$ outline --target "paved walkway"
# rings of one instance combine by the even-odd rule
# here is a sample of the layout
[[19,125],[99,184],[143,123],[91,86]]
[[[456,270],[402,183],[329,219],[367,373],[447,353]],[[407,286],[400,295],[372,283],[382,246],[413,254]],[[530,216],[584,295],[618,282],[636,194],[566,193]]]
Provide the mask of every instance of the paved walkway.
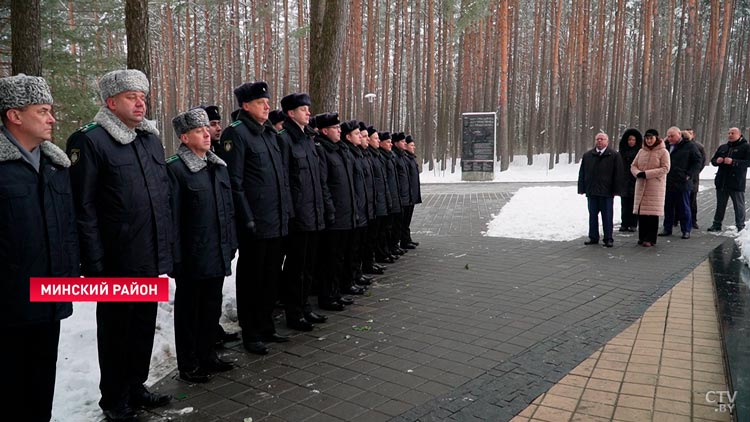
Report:
[[[548,242],[482,237],[487,223],[521,184],[424,185],[423,204],[416,209],[413,226],[421,245],[391,266],[366,296],[344,312],[331,314],[330,322],[316,327],[312,333],[295,333],[291,343],[271,346],[271,353],[263,358],[248,354],[238,344],[226,353],[239,367],[202,385],[185,384],[172,374],[154,387],[177,398],[170,407],[144,417],[151,421],[316,421],[511,420],[556,384],[603,347],[602,360],[605,345],[641,318],[648,308],[689,275],[724,238],[696,230],[691,239],[661,238],[656,248],[639,248],[632,233],[616,234],[614,249],[584,246],[581,239],[569,242]],[[700,193],[700,225],[707,228],[714,198],[712,189]],[[283,319],[277,326],[285,333]]]

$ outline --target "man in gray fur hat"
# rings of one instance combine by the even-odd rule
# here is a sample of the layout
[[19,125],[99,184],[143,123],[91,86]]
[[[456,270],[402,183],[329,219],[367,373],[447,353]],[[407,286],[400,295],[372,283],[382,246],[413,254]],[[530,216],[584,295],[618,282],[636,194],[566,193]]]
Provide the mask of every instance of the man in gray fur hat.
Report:
[[211,151],[210,123],[207,113],[201,108],[193,108],[175,117],[172,121],[175,132],[181,142],[176,154],[167,159],[175,237],[174,250],[174,268],[172,274],[176,281],[174,301],[175,335],[179,377],[187,382],[206,383],[213,373],[233,369],[233,364],[218,357],[213,347],[216,339],[216,326],[221,315],[223,277],[231,274],[231,262],[237,247],[231,186],[226,163]]
[[[149,81],[143,73],[136,69],[110,71],[102,77],[99,84],[103,105],[92,122],[75,131],[68,140],[67,151],[72,163],[71,176],[81,250],[81,272],[86,276],[121,277],[157,277],[172,270],[172,229],[169,199],[169,183],[164,156],[164,149],[155,126],[145,119],[146,109],[145,97],[149,91]],[[149,392],[142,384],[147,381],[154,338],[157,302],[100,302],[97,306],[97,333],[101,398],[99,404],[109,421],[134,420],[137,408],[162,406],[170,401],[170,396]]]
[[78,277],[78,241],[75,229],[74,208],[70,192],[69,160],[61,150],[49,141],[55,121],[52,112],[53,98],[44,78],[21,74],[0,79],[0,199],[0,258],[4,268],[0,284],[0,333],[4,346],[0,348],[0,361],[5,363],[3,381],[9,386],[0,397],[0,407],[6,415],[22,415],[25,421],[50,421],[56,374],[56,366],[61,320],[72,314],[71,302],[30,302],[29,277]]

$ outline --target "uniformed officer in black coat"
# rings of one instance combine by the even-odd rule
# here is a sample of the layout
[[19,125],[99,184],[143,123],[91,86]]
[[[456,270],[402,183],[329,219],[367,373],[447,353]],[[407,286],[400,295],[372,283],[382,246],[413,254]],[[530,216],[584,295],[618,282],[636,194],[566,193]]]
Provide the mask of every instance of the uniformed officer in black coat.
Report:
[[355,226],[352,230],[351,246],[348,250],[347,263],[349,267],[348,279],[342,280],[342,293],[360,295],[364,293],[369,280],[363,278],[361,267],[361,257],[362,245],[370,216],[375,214],[372,208],[372,181],[371,168],[368,167],[361,148],[360,149],[361,138],[359,126],[359,122],[355,120],[345,122],[341,124],[342,146],[346,147],[351,154],[353,161],[353,178],[357,216],[357,221]]
[[277,139],[277,133],[268,120],[270,91],[265,81],[240,85],[234,92],[240,106],[236,120],[224,131],[218,155],[227,163],[232,187],[239,244],[239,253],[236,278],[237,310],[245,349],[252,353],[264,355],[269,352],[264,342],[287,342],[289,338],[276,333],[272,315],[276,298],[282,259],[282,238],[288,234],[288,223],[292,210],[287,174]]
[[70,302],[30,302],[29,277],[75,277],[79,275],[79,252],[69,174],[70,162],[65,153],[49,141],[55,120],[52,114],[53,98],[44,78],[20,74],[0,79],[0,213],[0,261],[4,266],[0,283],[0,336],[4,345],[0,348],[0,359],[4,364],[3,382],[8,386],[0,397],[0,404],[3,414],[30,421],[50,421],[52,408],[60,327],[60,320],[73,314]]
[[[381,157],[386,169],[386,178],[388,185],[388,189],[391,199],[391,205],[389,209],[389,218],[383,238],[383,252],[390,255],[384,262],[397,260],[404,251],[396,247],[400,239],[400,224],[402,217],[402,198],[400,194],[400,187],[395,153],[393,151],[393,142],[392,135],[387,132],[380,133],[381,145]],[[398,134],[396,136],[398,140]]]
[[289,182],[294,216],[289,222],[289,235],[285,241],[285,251],[286,255],[282,272],[282,301],[285,306],[286,322],[288,327],[300,331],[311,331],[314,323],[324,323],[328,318],[313,311],[308,301],[312,288],[315,271],[319,234],[325,227],[325,217],[319,158],[312,136],[314,132],[307,126],[310,120],[310,96],[305,93],[292,93],[282,98],[281,105],[285,116],[279,136],[279,144],[288,166]]
[[216,327],[221,315],[223,278],[231,273],[231,263],[237,248],[232,195],[226,163],[211,151],[208,114],[201,108],[194,108],[173,118],[172,122],[175,133],[182,142],[175,155],[167,159],[175,237],[174,248],[174,268],[171,275],[175,278],[176,286],[174,301],[175,335],[177,360],[180,378],[189,382],[208,382],[212,373],[226,371],[232,368],[232,364],[219,358],[214,350],[216,338]]
[[315,116],[315,122],[319,132],[315,139],[319,156],[325,208],[326,228],[322,235],[321,244],[321,255],[318,273],[319,286],[318,303],[323,310],[342,311],[345,305],[353,303],[351,299],[342,295],[340,288],[349,271],[346,265],[346,256],[351,244],[351,230],[358,225],[358,219],[353,178],[353,157],[347,147],[341,143],[341,129],[338,113],[323,113]]
[[406,135],[406,149],[404,150],[408,165],[409,171],[409,186],[411,197],[413,204],[409,207],[408,216],[404,218],[405,224],[402,229],[401,248],[413,249],[420,244],[412,239],[410,228],[415,205],[422,203],[420,180],[419,174],[420,172],[415,153],[416,147],[414,140],[410,135]]
[[410,177],[410,165],[406,150],[407,150],[406,135],[401,131],[394,141],[394,146],[393,151],[396,157],[395,161],[396,165],[399,189],[399,194],[402,204],[402,212],[400,224],[397,231],[394,234],[396,245],[403,250],[414,249],[414,246],[410,245],[408,241],[408,237],[409,227],[414,208],[414,203],[412,197],[412,193]]
[[385,163],[380,160],[380,143],[379,134],[373,126],[367,127],[368,147],[365,151],[365,156],[371,164],[373,176],[373,202],[375,215],[375,219],[370,221],[368,225],[367,238],[366,242],[368,250],[363,257],[363,272],[370,274],[381,274],[385,271],[386,267],[377,263],[376,260],[382,262],[385,255],[380,251],[379,244],[380,234],[388,217],[388,207],[390,203],[390,199],[386,177]]

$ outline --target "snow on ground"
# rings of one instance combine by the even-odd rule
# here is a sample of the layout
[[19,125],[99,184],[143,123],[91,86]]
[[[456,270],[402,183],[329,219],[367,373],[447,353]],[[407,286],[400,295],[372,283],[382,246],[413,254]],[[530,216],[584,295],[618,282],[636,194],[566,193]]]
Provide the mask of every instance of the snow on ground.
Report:
[[[57,377],[52,420],[58,422],[84,422],[102,419],[102,414],[98,406],[100,396],[98,387],[99,377],[96,338],[96,305],[92,303],[74,303],[74,314],[62,322],[59,348]],[[562,241],[587,236],[587,209],[585,197],[576,194],[576,187],[560,187],[540,186],[520,189],[489,225],[486,235],[541,240],[551,240]],[[549,155],[536,155],[532,166],[526,166],[526,157],[520,156],[512,162],[508,171],[500,172],[497,164],[494,182],[572,182],[577,180],[579,164],[567,164],[567,156],[561,156],[561,162],[552,170],[547,170]],[[148,385],[169,374],[176,367],[172,302],[158,304],[157,326]],[[235,284],[234,275],[226,278],[224,285],[224,312],[221,322],[228,331],[237,331]],[[456,165],[457,172],[450,173],[451,163],[447,162],[447,172],[439,171],[439,162],[433,171],[428,170],[426,164],[420,176],[422,183],[461,183],[460,162]],[[743,253],[750,262],[750,233],[744,232],[738,238],[749,246],[743,249]],[[708,165],[701,174],[702,180],[712,180],[716,169]],[[619,198],[615,198],[615,228],[619,220]],[[173,297],[174,281],[170,279],[170,297]]]

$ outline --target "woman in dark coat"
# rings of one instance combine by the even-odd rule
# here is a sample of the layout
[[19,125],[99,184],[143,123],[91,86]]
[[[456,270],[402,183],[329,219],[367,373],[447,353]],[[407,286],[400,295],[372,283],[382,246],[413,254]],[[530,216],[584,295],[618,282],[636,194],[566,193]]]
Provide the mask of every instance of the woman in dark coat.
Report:
[[631,128],[624,132],[619,143],[619,152],[623,162],[624,176],[624,184],[622,188],[621,203],[621,219],[620,232],[635,232],[638,224],[638,216],[633,213],[634,196],[636,179],[630,172],[631,165],[642,145],[643,141],[642,135],[637,129]]

